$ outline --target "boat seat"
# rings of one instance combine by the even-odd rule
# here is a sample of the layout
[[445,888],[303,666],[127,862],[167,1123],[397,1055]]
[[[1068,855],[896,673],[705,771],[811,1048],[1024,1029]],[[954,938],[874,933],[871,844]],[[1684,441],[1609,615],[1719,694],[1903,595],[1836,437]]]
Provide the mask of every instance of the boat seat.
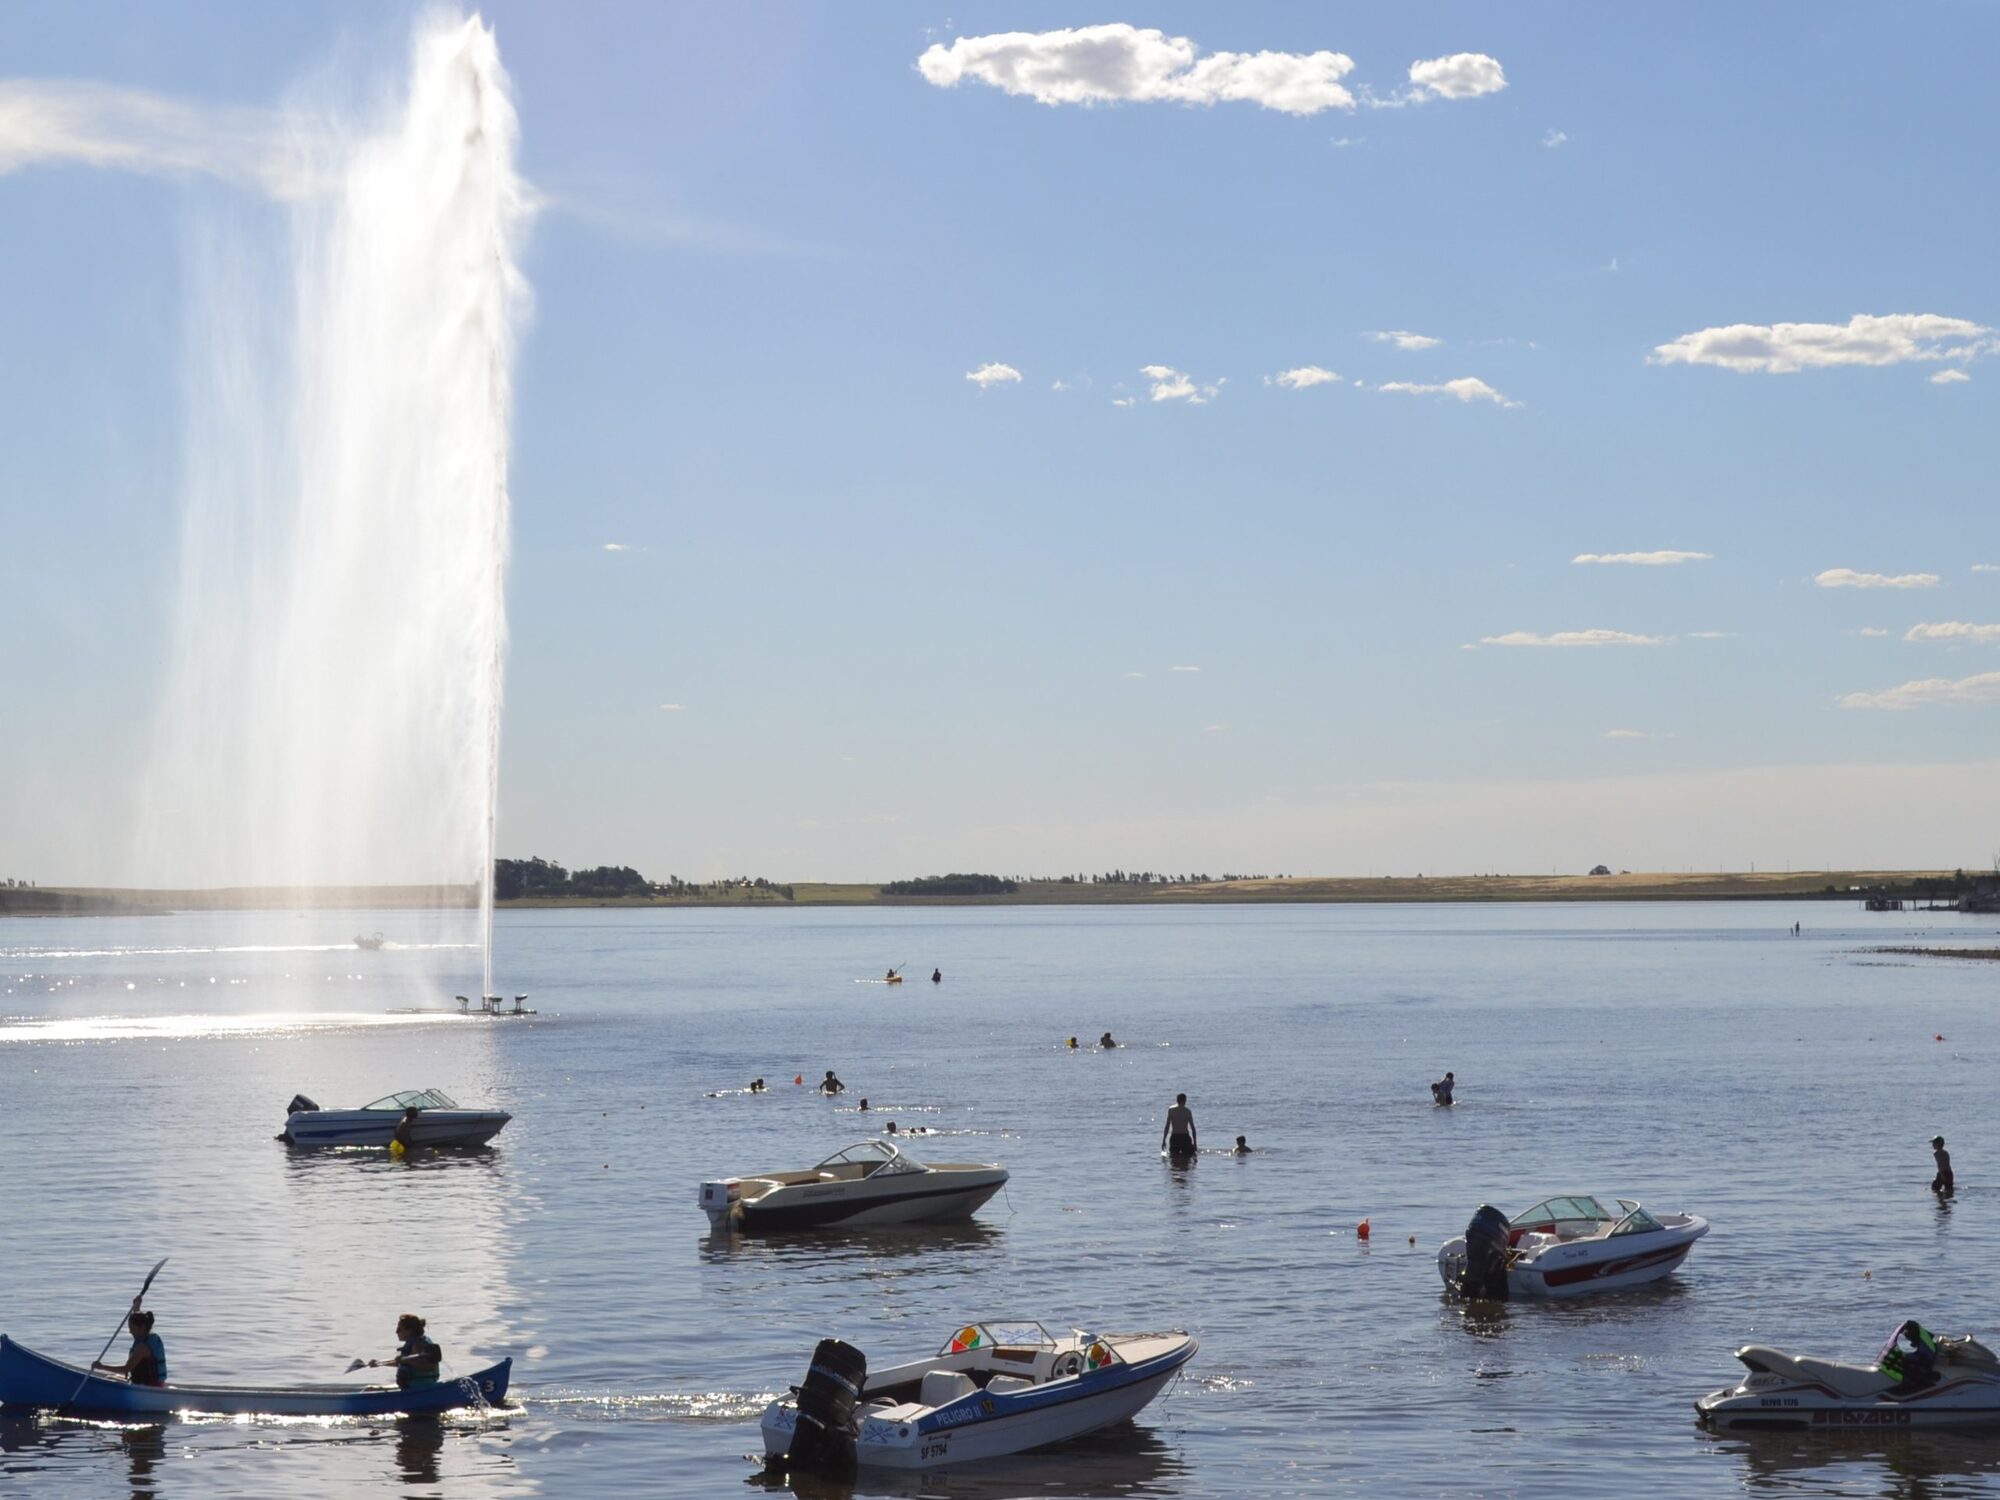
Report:
[[979,1387],[968,1375],[956,1370],[934,1369],[923,1374],[920,1386],[918,1404],[925,1407],[941,1407],[965,1396],[977,1393]]
[[1010,1394],[1033,1389],[1034,1381],[1010,1375],[997,1375],[989,1380],[985,1388],[989,1394]]
[[1738,1358],[1748,1365],[1786,1377],[1827,1386],[1843,1396],[1868,1397],[1887,1391],[1897,1383],[1896,1378],[1875,1367],[1850,1365],[1806,1356],[1794,1357],[1764,1346],[1747,1346],[1738,1352]]

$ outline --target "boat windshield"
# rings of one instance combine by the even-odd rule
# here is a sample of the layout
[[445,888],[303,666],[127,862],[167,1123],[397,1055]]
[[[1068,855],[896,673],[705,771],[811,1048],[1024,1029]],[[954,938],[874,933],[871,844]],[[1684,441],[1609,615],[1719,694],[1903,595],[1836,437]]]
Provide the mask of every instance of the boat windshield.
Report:
[[368,1104],[364,1108],[371,1111],[395,1111],[400,1112],[409,1108],[428,1109],[454,1109],[459,1107],[451,1098],[440,1091],[428,1090],[400,1092]]
[[1516,1226],[1529,1226],[1552,1222],[1609,1222],[1615,1218],[1597,1199],[1587,1196],[1568,1196],[1548,1199],[1521,1213],[1513,1216],[1510,1222]]
[[883,1140],[865,1140],[851,1145],[820,1162],[814,1170],[824,1173],[845,1166],[862,1166],[862,1177],[890,1174],[921,1172],[929,1169],[903,1155],[895,1145]]
[[1626,1211],[1624,1215],[1610,1232],[1613,1236],[1661,1231],[1665,1227],[1636,1201],[1619,1199],[1619,1207]]
[[1019,1347],[1054,1348],[1059,1341],[1038,1321],[1006,1321],[968,1324],[958,1329],[940,1348],[940,1355],[962,1353],[968,1350],[1000,1346]]

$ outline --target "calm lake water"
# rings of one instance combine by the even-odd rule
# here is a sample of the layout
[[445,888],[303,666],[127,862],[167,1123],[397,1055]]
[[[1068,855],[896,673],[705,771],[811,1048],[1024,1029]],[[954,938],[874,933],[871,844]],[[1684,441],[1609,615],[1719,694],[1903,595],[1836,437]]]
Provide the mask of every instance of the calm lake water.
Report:
[[[459,1372],[514,1354],[516,1410],[437,1425],[185,1421],[138,1429],[55,1421],[0,1423],[0,1495],[710,1496],[749,1493],[762,1404],[801,1376],[815,1340],[837,1333],[884,1362],[926,1354],[968,1318],[1012,1316],[1087,1327],[1190,1327],[1203,1345],[1188,1375],[1127,1428],[1003,1468],[855,1487],[854,1494],[1133,1496],[1719,1493],[1945,1496],[2000,1491],[2000,1437],[1864,1442],[1716,1439],[1694,1427],[1692,1399],[1733,1379],[1746,1340],[1863,1361],[1906,1315],[1942,1331],[2000,1334],[1992,1287],[2000,1255],[2000,966],[1873,956],[1870,945],[1913,937],[1992,941],[1992,919],[1865,914],[1849,904],[502,913],[499,972],[542,1012],[530,1022],[387,1014],[476,984],[476,961],[401,912],[8,921],[0,938],[0,1331],[63,1358],[93,1358],[153,1260],[172,1256],[150,1297],[178,1379],[336,1380],[352,1357],[390,1353],[396,1314],[420,1311]],[[1715,1224],[1677,1279],[1640,1296],[1473,1314],[1441,1297],[1434,1252],[1488,1198],[1509,1210],[1568,1191],[1634,1196]],[[737,1243],[711,1240],[695,1199],[702,1177],[808,1164],[889,1120],[938,1132],[913,1154],[1004,1161],[1015,1178],[969,1227]],[[376,1153],[293,1154],[273,1141],[292,1093],[347,1105],[426,1085],[516,1114],[491,1151],[394,1163]],[[1177,1089],[1190,1094],[1207,1147],[1246,1132],[1258,1154],[1171,1171],[1156,1156],[1162,1115]],[[1929,1136],[1950,1138],[1961,1190],[1951,1206],[1931,1200]],[[832,1067],[852,1092],[831,1102],[791,1083]],[[944,985],[855,983],[903,961]],[[1459,1105],[1434,1110],[1425,1085],[1453,1068]],[[362,953],[350,937],[380,928],[397,947]],[[1110,1029],[1121,1049],[1068,1051]]]

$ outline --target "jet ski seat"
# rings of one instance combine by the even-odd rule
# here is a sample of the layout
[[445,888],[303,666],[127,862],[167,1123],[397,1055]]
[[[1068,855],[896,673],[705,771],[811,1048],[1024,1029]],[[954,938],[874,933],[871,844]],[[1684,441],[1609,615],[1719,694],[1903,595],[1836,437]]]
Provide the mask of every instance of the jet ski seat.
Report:
[[1886,1392],[1897,1384],[1897,1378],[1875,1367],[1850,1365],[1806,1356],[1791,1356],[1765,1346],[1744,1346],[1736,1355],[1750,1369],[1826,1386],[1845,1397],[1866,1398]]

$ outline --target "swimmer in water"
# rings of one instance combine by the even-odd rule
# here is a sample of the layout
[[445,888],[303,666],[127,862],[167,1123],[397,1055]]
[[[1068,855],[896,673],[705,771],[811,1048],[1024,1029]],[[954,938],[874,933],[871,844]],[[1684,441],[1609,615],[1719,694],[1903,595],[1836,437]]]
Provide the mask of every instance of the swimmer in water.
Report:
[[941,968],[935,968],[930,980],[935,984],[940,984],[942,980]]
[[1163,1128],[1161,1145],[1171,1160],[1179,1162],[1193,1159],[1199,1150],[1195,1121],[1184,1092],[1176,1095],[1176,1104],[1169,1109]]
[[1076,1050],[1079,1046],[1078,1040],[1074,1035],[1068,1038],[1066,1045],[1071,1050]]
[[894,1135],[898,1134],[898,1128],[895,1121],[891,1120],[884,1125],[885,1134]]
[[1434,1104],[1441,1106],[1449,1106],[1453,1104],[1454,1074],[1448,1070],[1443,1079],[1433,1083],[1431,1087]]
[[870,1107],[868,1099],[864,1097],[859,1100],[859,1111],[864,1112],[868,1111]]
[[1246,1136],[1239,1134],[1236,1138],[1236,1143],[1231,1154],[1238,1156],[1252,1154],[1253,1148],[1249,1147]]
[[1930,1189],[1941,1198],[1955,1197],[1955,1183],[1951,1160],[1942,1135],[1932,1138],[1933,1155],[1937,1170]]
[[833,1070],[829,1069],[818,1088],[824,1095],[832,1096],[845,1092],[845,1086],[837,1077]]
[[749,1092],[754,1093],[761,1093],[766,1091],[766,1085],[763,1079],[760,1077],[753,1080],[749,1087]]
[[1102,1034],[1099,1044],[1100,1048],[1106,1050],[1115,1049],[1118,1045],[1109,1031],[1108,1031]]

